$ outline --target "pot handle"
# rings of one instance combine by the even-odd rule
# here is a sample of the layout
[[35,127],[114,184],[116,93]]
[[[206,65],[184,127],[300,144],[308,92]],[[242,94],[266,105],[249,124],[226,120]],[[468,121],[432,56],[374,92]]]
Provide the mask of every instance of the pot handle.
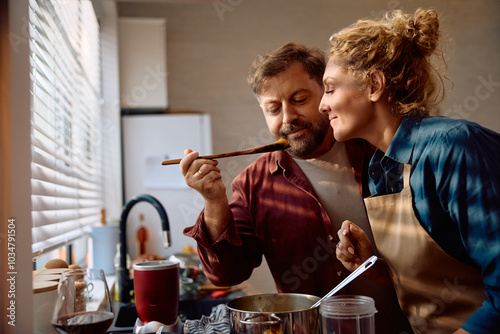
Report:
[[239,321],[241,324],[248,325],[277,325],[283,321],[277,316],[273,314],[269,315],[255,314],[257,315],[252,315],[245,318]]

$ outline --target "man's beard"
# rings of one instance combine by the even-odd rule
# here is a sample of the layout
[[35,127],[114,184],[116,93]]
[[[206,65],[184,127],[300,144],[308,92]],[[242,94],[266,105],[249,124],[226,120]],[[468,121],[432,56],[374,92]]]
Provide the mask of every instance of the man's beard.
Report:
[[[314,123],[308,120],[300,119],[293,123],[282,127],[279,132],[280,138],[283,138],[290,143],[290,147],[286,151],[293,156],[299,158],[310,155],[321,146],[328,132],[331,131],[329,120],[325,117],[320,119],[320,121]],[[304,129],[304,128],[309,130],[309,134],[292,139],[288,138],[288,134],[299,129]]]

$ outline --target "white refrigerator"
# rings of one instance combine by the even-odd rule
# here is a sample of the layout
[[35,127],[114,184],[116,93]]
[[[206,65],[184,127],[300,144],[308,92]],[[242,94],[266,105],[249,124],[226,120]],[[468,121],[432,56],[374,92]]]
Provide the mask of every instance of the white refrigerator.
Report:
[[203,198],[195,191],[186,185],[178,165],[161,165],[162,160],[182,158],[184,149],[188,148],[198,151],[202,154],[212,154],[212,147],[210,115],[202,113],[164,113],[160,114],[149,114],[127,115],[122,116],[123,182],[124,204],[137,195],[146,194],[153,196],[164,206],[169,219],[172,244],[168,250],[163,248],[160,218],[153,206],[145,202],[138,203],[131,210],[127,220],[127,244],[129,255],[133,260],[139,253],[138,229],[142,226],[147,230],[146,254],[153,254],[166,258],[173,254],[181,251],[184,246],[196,247],[194,240],[181,234],[184,228],[193,225],[204,204]]

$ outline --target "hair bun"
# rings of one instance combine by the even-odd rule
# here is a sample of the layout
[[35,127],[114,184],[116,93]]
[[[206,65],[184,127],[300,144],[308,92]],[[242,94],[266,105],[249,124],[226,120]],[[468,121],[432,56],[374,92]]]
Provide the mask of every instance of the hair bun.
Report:
[[416,51],[425,56],[430,56],[437,48],[440,39],[438,13],[434,10],[428,10],[418,9],[415,13],[413,18],[408,18],[406,26],[406,38],[408,38],[412,41]]
[[362,19],[333,35],[330,41],[332,46],[329,52],[330,60],[352,75],[361,83],[366,83],[372,71],[381,71],[385,76],[387,89],[390,96],[389,105],[391,112],[400,115],[404,115],[412,113],[426,115],[430,113],[444,97],[444,92],[442,70],[446,68],[446,62],[443,51],[439,48],[440,37],[438,15],[434,9],[427,10],[419,9],[413,14],[407,14],[400,10],[389,11],[381,19]]

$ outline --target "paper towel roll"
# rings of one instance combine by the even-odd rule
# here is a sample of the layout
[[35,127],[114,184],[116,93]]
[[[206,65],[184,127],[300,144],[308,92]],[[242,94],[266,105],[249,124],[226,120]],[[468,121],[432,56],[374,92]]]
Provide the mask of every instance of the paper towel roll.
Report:
[[91,227],[91,233],[90,233],[93,243],[93,254],[92,258],[93,264],[93,268],[102,269],[105,274],[115,274],[114,262],[114,258],[119,237],[119,229],[118,225],[102,225],[100,226],[95,226]]

